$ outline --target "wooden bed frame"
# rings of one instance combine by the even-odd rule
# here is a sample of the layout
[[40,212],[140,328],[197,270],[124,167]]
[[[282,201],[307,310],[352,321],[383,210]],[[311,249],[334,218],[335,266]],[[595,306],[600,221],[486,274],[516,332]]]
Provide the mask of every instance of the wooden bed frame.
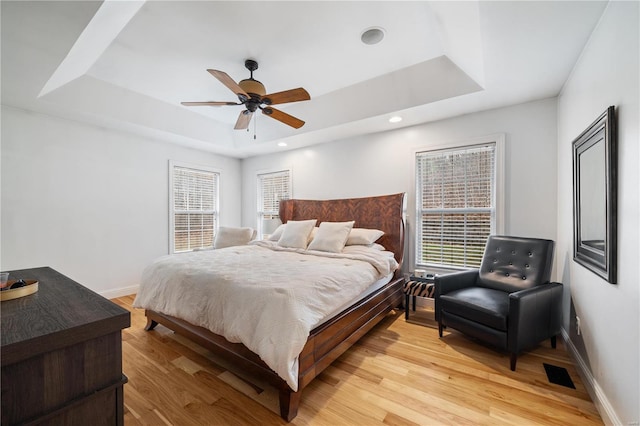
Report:
[[[144,330],[151,331],[158,323],[186,337],[229,361],[238,372],[247,373],[270,383],[279,389],[280,416],[290,422],[297,414],[302,390],[329,365],[371,329],[393,309],[401,305],[403,297],[402,286],[404,279],[399,267],[395,275],[389,283],[349,307],[311,331],[308,340],[299,356],[298,390],[294,391],[254,353],[240,343],[230,343],[223,336],[217,335],[202,327],[193,325],[183,320],[146,309],[147,324]],[[319,224],[323,221],[344,221],[355,220],[355,227],[361,228],[380,229],[386,233],[377,241],[395,254],[396,261],[402,264],[404,249],[404,232],[403,209],[405,193],[384,196],[335,200],[285,200],[280,203],[280,217],[283,223],[292,220],[317,219]]]

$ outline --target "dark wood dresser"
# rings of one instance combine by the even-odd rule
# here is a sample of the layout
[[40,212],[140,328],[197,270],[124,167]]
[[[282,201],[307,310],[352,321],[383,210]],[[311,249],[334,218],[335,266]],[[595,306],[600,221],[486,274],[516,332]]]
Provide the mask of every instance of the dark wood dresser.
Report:
[[0,308],[1,324],[1,425],[22,424],[81,425],[123,425],[123,386],[127,380],[122,371],[122,349],[121,330],[130,326],[129,312],[90,290],[48,267],[10,271],[10,279],[34,279],[39,281],[37,293],[22,298],[1,302]]

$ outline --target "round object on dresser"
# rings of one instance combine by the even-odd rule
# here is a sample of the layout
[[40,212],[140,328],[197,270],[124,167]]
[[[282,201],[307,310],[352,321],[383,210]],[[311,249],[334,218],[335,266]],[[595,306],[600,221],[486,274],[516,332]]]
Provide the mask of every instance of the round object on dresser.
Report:
[[13,281],[9,280],[7,286],[0,291],[0,299],[2,302],[15,299],[33,294],[38,291],[38,280],[17,280]]

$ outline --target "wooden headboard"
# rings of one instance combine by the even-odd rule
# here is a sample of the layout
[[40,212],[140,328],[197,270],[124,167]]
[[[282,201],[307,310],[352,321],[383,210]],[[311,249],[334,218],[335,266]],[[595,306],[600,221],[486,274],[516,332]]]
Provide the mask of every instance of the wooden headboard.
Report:
[[395,254],[395,259],[402,265],[404,250],[404,231],[403,208],[405,193],[389,195],[361,198],[326,200],[305,200],[297,199],[281,200],[279,210],[280,219],[284,224],[289,220],[298,220],[317,219],[317,225],[324,221],[332,222],[355,221],[354,227],[360,228],[379,229],[385,233],[377,242]]

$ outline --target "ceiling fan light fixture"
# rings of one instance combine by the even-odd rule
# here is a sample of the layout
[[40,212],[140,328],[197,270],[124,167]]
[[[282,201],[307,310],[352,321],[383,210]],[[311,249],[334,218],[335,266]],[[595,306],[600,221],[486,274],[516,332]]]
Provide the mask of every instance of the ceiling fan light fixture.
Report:
[[255,94],[263,97],[266,93],[266,89],[262,83],[254,79],[253,78],[241,80],[238,84],[246,93],[251,94]]
[[364,30],[361,34],[361,41],[365,44],[370,45],[374,45],[379,43],[383,40],[385,36],[385,32],[383,28],[379,27],[371,27]]

